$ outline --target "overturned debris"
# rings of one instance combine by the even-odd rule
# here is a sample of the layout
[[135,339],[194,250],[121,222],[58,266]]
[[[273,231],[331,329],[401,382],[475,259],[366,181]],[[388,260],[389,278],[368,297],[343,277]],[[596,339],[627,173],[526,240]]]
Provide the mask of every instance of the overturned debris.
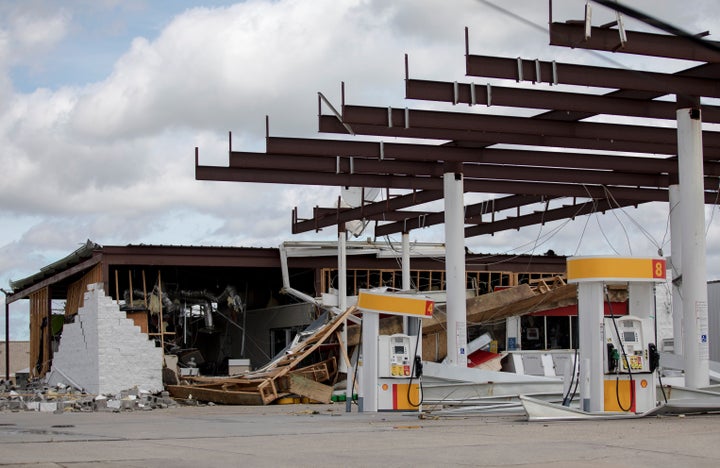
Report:
[[181,385],[168,385],[167,389],[174,398],[186,400],[196,400],[224,404],[251,405],[267,405],[279,399],[293,394],[326,403],[331,401],[332,387],[323,383],[330,381],[337,371],[336,362],[334,358],[315,364],[303,367],[297,367],[321,345],[334,336],[336,331],[348,316],[358,309],[351,307],[344,312],[327,321],[327,316],[317,321],[306,330],[297,335],[293,343],[263,368],[238,376],[216,378],[200,377],[189,377],[184,380],[188,383]]

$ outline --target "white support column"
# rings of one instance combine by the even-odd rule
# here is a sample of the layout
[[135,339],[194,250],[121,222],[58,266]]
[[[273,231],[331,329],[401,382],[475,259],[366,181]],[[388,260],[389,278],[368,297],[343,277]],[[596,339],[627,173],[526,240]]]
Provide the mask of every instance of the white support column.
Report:
[[411,289],[411,282],[410,259],[410,250],[409,233],[403,232],[402,235],[402,260],[401,264],[402,268],[402,288],[405,292]]
[[[339,231],[338,234],[338,307],[343,313],[347,308],[347,262],[346,231]],[[340,358],[339,372],[348,372],[347,366],[344,360]],[[344,325],[342,331],[342,337],[344,345],[347,341],[347,324]]]
[[[410,272],[410,255],[409,234],[404,232],[402,235],[401,258],[402,278],[402,284],[401,286],[402,290],[407,291],[411,289]],[[402,316],[403,324],[403,333],[411,334],[410,330],[413,319],[407,316]]]
[[360,383],[359,410],[363,412],[377,412],[378,408],[378,347],[379,325],[379,314],[367,311],[363,314],[362,327],[362,368]]
[[581,365],[581,376],[586,376],[581,381],[581,409],[585,411],[594,412],[604,411],[604,384],[603,359],[604,345],[602,335],[604,324],[603,318],[604,314],[604,303],[603,284],[599,282],[578,283],[578,294],[579,344],[579,361]]
[[669,187],[670,222],[671,240],[671,253],[670,260],[672,284],[672,307],[673,329],[673,353],[677,355],[683,355],[683,313],[682,290],[682,216],[680,193],[680,186],[672,183]]
[[[338,307],[341,312],[347,310],[347,256],[346,247],[347,236],[344,230],[338,229],[337,257],[338,265]],[[352,369],[349,369],[344,359],[339,359],[338,372],[346,373],[346,412],[350,412],[353,392],[354,383],[351,378]],[[341,350],[341,355],[348,355],[347,340],[347,321],[345,321],[341,332],[342,344],[345,348],[344,354]]]
[[463,179],[462,173],[449,172],[444,174],[445,232],[446,260],[447,324],[447,363],[453,366],[467,367],[466,292],[465,253]]
[[685,385],[690,388],[701,388],[709,385],[708,313],[707,294],[705,226],[704,205],[703,161],[701,123],[699,106],[677,109],[678,158],[680,189],[680,198],[682,202],[682,266],[683,322],[685,335],[683,339],[685,367]]

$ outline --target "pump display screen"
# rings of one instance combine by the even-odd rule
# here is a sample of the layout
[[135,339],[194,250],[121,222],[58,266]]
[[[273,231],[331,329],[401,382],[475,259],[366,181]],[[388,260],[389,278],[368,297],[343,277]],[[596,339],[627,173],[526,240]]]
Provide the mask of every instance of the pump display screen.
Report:
[[623,341],[628,342],[635,342],[636,340],[636,333],[633,331],[623,331]]
[[394,354],[405,354],[405,347],[401,345],[402,346],[396,346],[398,345],[394,346]]

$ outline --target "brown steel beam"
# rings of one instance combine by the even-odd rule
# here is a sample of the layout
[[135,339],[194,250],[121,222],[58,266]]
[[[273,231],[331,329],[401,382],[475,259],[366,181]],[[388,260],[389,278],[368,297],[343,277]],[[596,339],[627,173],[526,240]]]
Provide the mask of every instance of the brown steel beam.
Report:
[[[418,190],[442,190],[442,178],[359,174],[323,174],[308,172],[299,177],[298,171],[262,169],[241,169],[234,167],[196,166],[196,180],[205,180],[308,185],[373,187]],[[668,201],[667,189],[653,188],[639,188],[558,183],[543,183],[516,181],[467,179],[464,183],[466,192],[502,193],[506,194],[559,196],[602,198],[607,196],[608,190],[616,198],[643,201]]]
[[389,199],[376,202],[356,208],[341,211],[337,214],[322,216],[314,216],[314,219],[294,221],[292,227],[293,234],[321,229],[322,228],[336,225],[339,223],[376,216],[385,212],[389,212],[442,199],[443,195],[441,190],[426,190],[389,198]]
[[[673,158],[640,157],[568,152],[538,151],[476,147],[459,147],[447,145],[355,141],[341,140],[271,137],[267,139],[267,153],[319,155],[329,157],[340,155],[349,155],[379,159],[394,159],[424,161],[455,161],[494,164],[507,164],[528,165],[585,169],[602,169],[632,172],[647,172],[650,168],[656,173],[677,173],[677,160]],[[713,163],[706,167],[718,172],[705,172],[709,175],[720,175],[720,165]]]
[[[394,211],[385,211],[381,213],[371,214],[365,214],[361,219],[372,221],[401,221],[410,218],[423,217],[435,214],[434,212],[418,210],[396,210]],[[313,212],[314,218],[333,217],[337,220],[339,220],[341,215],[352,209],[348,207],[335,208],[323,207],[314,207]],[[352,218],[354,219],[346,219],[340,222],[352,221],[359,218]],[[347,215],[343,217],[347,218]]]
[[[612,29],[593,27],[589,38],[585,38],[585,29],[584,24],[551,22],[550,27],[550,45],[562,46],[592,50],[599,50],[641,55],[698,61],[703,62],[720,62],[720,52],[701,45],[687,38],[677,36],[646,33],[626,30],[627,42],[621,44],[618,30]],[[720,48],[720,42],[703,40],[716,48]]]
[[[508,144],[562,148],[570,148],[651,154],[676,155],[678,145],[665,143],[566,137],[549,136],[540,134],[522,134],[506,132],[474,131],[442,129],[390,127],[386,125],[370,125],[354,124],[350,126],[356,134],[372,136],[443,140],[451,142],[454,146],[464,147],[481,144],[490,145],[501,143]],[[347,129],[334,116],[319,115],[319,131],[326,133],[348,134]],[[715,159],[720,158],[720,148],[707,147],[704,151],[705,157]]]
[[[412,79],[407,78],[406,83],[406,98],[428,101],[446,102],[460,104],[514,107],[586,112],[601,114],[676,120],[676,110],[677,106],[674,102],[625,98],[606,95],[599,95],[496,86]],[[704,122],[720,123],[720,106],[703,105],[702,116]]]
[[[475,224],[481,222],[482,215],[491,214],[494,222],[495,213],[512,208],[517,208],[528,205],[541,202],[550,199],[542,196],[524,196],[512,195],[510,196],[492,199],[465,207],[465,224]],[[420,228],[440,224],[444,222],[444,211],[442,212],[432,213],[421,216],[407,216],[397,222],[384,224],[376,226],[375,231],[375,236],[387,235],[396,233],[407,232],[408,226]]]
[[[384,175],[441,178],[447,171],[443,162],[425,162],[352,157],[339,157],[333,159],[320,156],[268,154],[232,151],[230,155],[230,167],[240,169],[264,169],[280,172],[292,172],[300,182],[309,174],[332,174]],[[633,173],[604,170],[591,170],[567,169],[560,167],[546,167],[499,164],[465,163],[460,169],[466,179],[494,179],[545,182],[558,182],[639,187],[666,187],[670,184],[669,176],[652,172],[652,167],[648,164],[647,173]],[[717,180],[708,181],[709,187],[717,187]]]
[[[511,149],[422,144],[316,139],[276,137],[267,137],[267,153],[322,156],[336,158],[339,154],[378,159],[394,159],[420,161],[453,161],[534,166],[575,168],[580,169],[601,169],[654,174],[678,174],[677,158],[664,158],[608,155],[562,151],[534,151]],[[706,161],[704,167],[706,176],[720,176],[720,163]]]
[[[354,214],[350,214],[351,209],[323,208],[314,208],[314,219],[319,220],[323,218],[331,219],[330,223],[326,223],[323,227],[337,223],[345,222],[360,219],[383,221],[403,221],[423,218],[417,225],[428,226],[444,222],[444,212],[413,212],[402,210],[385,210],[377,212],[368,213],[368,205],[359,214],[357,209],[353,209]],[[478,222],[474,219],[490,213],[494,217],[495,213],[508,209],[540,202],[548,198],[540,196],[532,196],[513,195],[487,200],[483,202],[471,205],[465,206],[465,222],[469,224]],[[386,224],[377,227],[384,231],[393,226],[397,229],[391,232],[406,232],[407,222],[397,222],[399,223]],[[374,205],[383,205],[387,202],[374,202]],[[442,198],[442,194],[438,192],[438,199]]]
[[[367,125],[387,125],[391,127],[409,128],[459,130],[469,132],[496,132],[563,137],[567,136],[611,142],[615,139],[632,142],[654,142],[675,145],[677,141],[677,131],[672,128],[662,128],[646,126],[597,123],[585,122],[561,122],[517,117],[422,110],[393,109],[365,106],[344,105],[343,110],[343,122],[352,127],[356,124]],[[702,135],[704,146],[720,147],[720,132],[704,131]]]
[[493,234],[504,230],[515,229],[532,225],[541,224],[562,219],[573,219],[577,216],[580,216],[597,212],[602,212],[626,206],[637,204],[635,201],[619,200],[610,201],[606,199],[594,200],[581,204],[566,206],[550,210],[537,212],[516,217],[511,217],[493,222],[474,226],[469,226],[465,228],[465,234],[466,238],[487,234]]
[[529,81],[536,83],[562,84],[648,91],[666,94],[680,94],[710,97],[720,97],[720,83],[713,79],[691,77],[653,72],[648,72],[542,61],[475,55],[466,55],[466,74],[472,76],[511,79],[518,81]]

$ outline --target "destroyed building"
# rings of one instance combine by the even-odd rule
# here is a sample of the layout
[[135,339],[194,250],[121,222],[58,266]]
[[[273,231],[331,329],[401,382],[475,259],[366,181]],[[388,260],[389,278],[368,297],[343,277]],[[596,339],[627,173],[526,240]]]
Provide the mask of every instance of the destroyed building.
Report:
[[[32,378],[44,377],[51,371],[54,358],[62,351],[64,334],[75,322],[87,291],[97,284],[124,315],[165,354],[177,356],[181,369],[197,368],[200,375],[226,375],[261,367],[291,342],[296,333],[312,322],[319,315],[314,306],[284,294],[279,248],[208,247],[132,245],[124,246],[102,246],[88,240],[84,245],[64,258],[41,269],[38,273],[12,283],[13,293],[8,296],[8,304],[28,299],[30,307],[30,356],[28,364]],[[467,254],[467,295],[472,296],[564,274],[565,258],[552,255],[534,256],[492,256]],[[336,246],[332,243],[297,243],[299,254],[288,257],[288,269],[293,288],[315,297],[331,293],[338,287]],[[387,253],[391,248],[381,243],[349,243],[347,294],[352,297],[362,288],[382,286],[399,289],[402,274],[396,258]],[[412,283],[417,290],[442,294],[445,278],[441,244],[418,245],[425,253],[411,258]],[[318,349],[318,360],[338,355],[337,345],[325,344]],[[442,358],[437,346],[428,346],[429,359]],[[429,340],[437,341],[437,332],[443,329],[430,329]],[[505,347],[505,338],[499,333],[497,337],[500,349]]]

